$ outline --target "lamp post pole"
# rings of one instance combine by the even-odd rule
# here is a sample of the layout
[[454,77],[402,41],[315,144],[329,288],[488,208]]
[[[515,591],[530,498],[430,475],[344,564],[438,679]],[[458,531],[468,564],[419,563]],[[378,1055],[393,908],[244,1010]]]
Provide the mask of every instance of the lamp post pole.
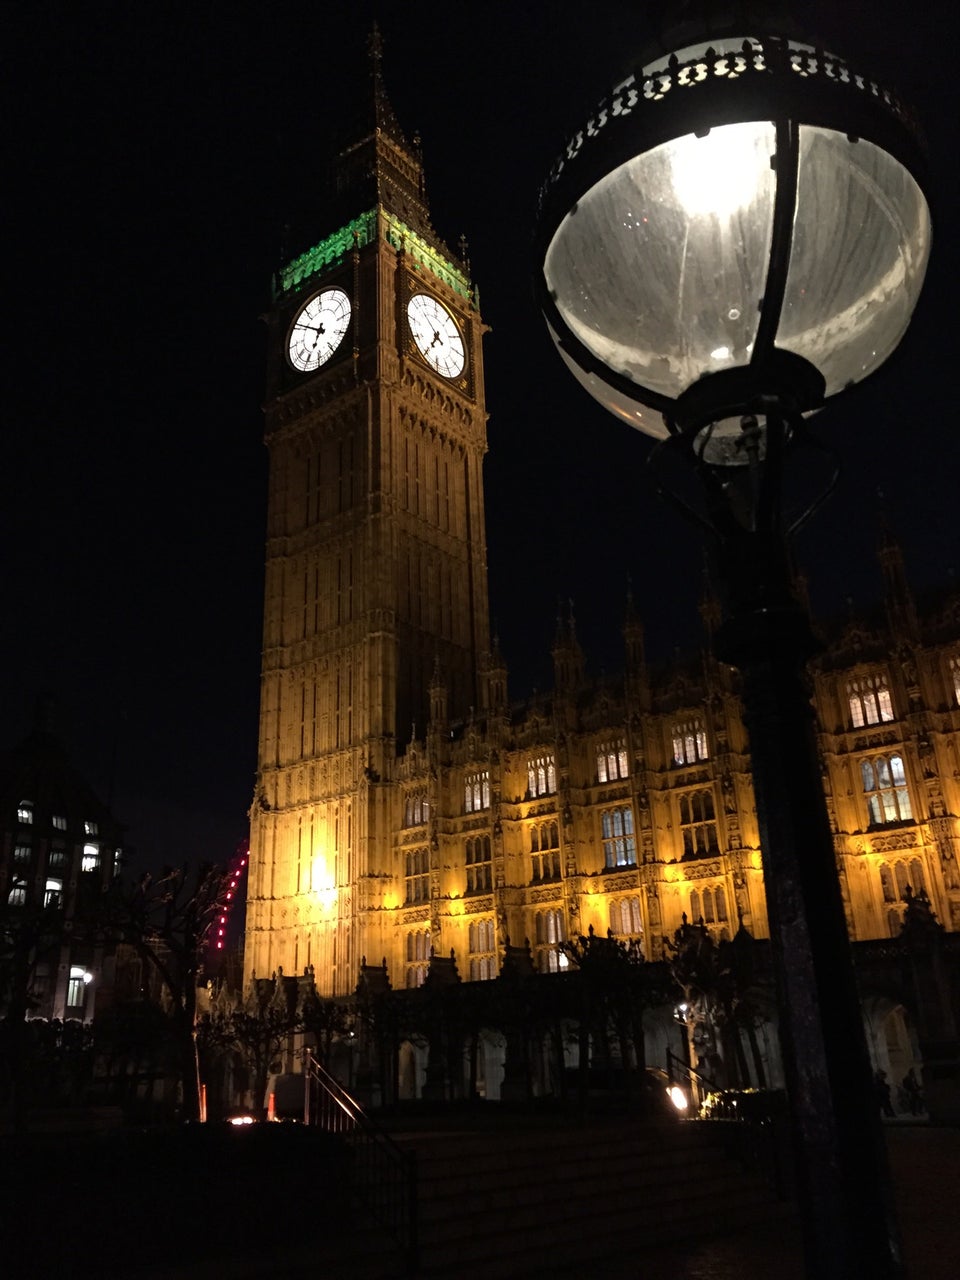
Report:
[[808,437],[804,419],[866,377],[896,348],[921,290],[931,242],[922,147],[911,113],[892,92],[785,24],[768,31],[763,5],[741,4],[715,23],[703,4],[704,28],[694,35],[690,21],[617,82],[557,160],[541,192],[538,290],[544,315],[564,362],[586,391],[617,417],[661,442],[652,457],[663,461],[679,453],[702,485],[695,514],[713,537],[726,617],[715,639],[717,657],[739,669],[750,748],[807,1269],[816,1280],[890,1280],[902,1274],[885,1150],[857,991],[805,671],[814,646],[808,622],[792,591],[787,539],[816,504],[790,520],[784,490]]
[[885,1146],[875,1097],[823,784],[806,665],[816,647],[806,615],[793,594],[786,536],[780,520],[784,423],[773,411],[766,418],[767,457],[757,467],[751,528],[731,519],[729,509],[715,514],[717,569],[727,615],[715,638],[715,655],[741,672],[744,715],[749,738],[779,1018],[779,1032],[791,1114],[794,1157],[808,1274],[819,1278],[896,1277],[902,1270]]

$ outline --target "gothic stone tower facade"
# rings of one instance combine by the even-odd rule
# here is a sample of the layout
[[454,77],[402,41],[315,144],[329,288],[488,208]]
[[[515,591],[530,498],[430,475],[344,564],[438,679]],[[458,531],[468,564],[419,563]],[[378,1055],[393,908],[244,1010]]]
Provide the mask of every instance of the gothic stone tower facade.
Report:
[[252,819],[244,978],[313,969],[319,989],[329,995],[353,991],[363,955],[377,960],[392,950],[389,906],[403,893],[403,869],[394,865],[397,751],[428,718],[431,680],[441,670],[450,713],[461,717],[478,704],[477,671],[489,643],[482,474],[486,437],[479,311],[465,265],[439,240],[430,222],[418,149],[406,141],[384,92],[374,38],[370,116],[337,159],[328,235],[281,270],[271,311],[265,437],[270,454],[258,776]]

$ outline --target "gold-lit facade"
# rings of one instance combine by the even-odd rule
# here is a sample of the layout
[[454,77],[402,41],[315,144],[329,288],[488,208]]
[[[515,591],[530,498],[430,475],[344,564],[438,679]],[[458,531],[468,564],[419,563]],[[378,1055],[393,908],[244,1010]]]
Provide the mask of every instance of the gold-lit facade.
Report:
[[[507,945],[528,942],[536,967],[548,972],[561,962],[556,943],[589,930],[638,939],[648,960],[658,959],[686,915],[720,937],[744,925],[756,939],[767,935],[764,889],[748,744],[734,671],[708,657],[663,668],[646,663],[641,620],[626,607],[623,679],[589,681],[571,617],[557,623],[553,691],[516,706],[508,700],[508,672],[489,633],[482,472],[486,440],[480,313],[466,263],[443,244],[430,225],[418,152],[403,137],[383,92],[374,58],[374,113],[367,133],[339,157],[337,230],[281,272],[270,318],[271,351],[266,423],[270,468],[259,765],[253,809],[245,950],[245,978],[312,971],[322,994],[352,993],[363,961],[384,966],[394,989],[421,984],[432,956],[453,956],[463,981],[495,978]],[[925,890],[937,919],[949,930],[960,930],[960,600],[941,601],[918,617],[895,545],[882,540],[886,611],[874,621],[851,621],[828,637],[811,673],[838,870],[853,941],[895,936],[910,895]],[[297,326],[303,363],[306,304],[326,291],[348,298],[342,340],[307,372],[287,358]],[[432,338],[415,329],[410,300],[426,296],[441,319]]]

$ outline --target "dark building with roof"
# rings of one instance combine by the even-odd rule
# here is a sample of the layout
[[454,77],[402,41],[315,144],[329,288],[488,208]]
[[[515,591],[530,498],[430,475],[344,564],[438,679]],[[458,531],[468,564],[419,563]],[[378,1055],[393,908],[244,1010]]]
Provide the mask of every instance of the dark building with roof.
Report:
[[104,978],[104,947],[83,924],[98,896],[109,885],[120,863],[122,828],[71,761],[49,725],[49,716],[41,712],[35,729],[17,746],[0,754],[0,909],[3,913],[5,940],[3,950],[4,980],[0,995],[0,1008],[5,1013],[25,997],[27,1017],[91,1021]]

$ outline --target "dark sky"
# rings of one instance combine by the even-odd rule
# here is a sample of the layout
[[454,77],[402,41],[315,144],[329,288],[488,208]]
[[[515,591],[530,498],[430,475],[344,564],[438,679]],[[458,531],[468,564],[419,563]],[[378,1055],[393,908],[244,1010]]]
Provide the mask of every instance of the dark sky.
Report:
[[[387,89],[406,134],[421,133],[434,226],[453,245],[466,234],[484,316],[490,454],[485,465],[492,614],[518,695],[548,683],[557,598],[572,599],[590,670],[617,668],[625,586],[630,577],[654,656],[698,646],[699,539],[645,487],[646,440],[604,414],[563,372],[533,305],[531,242],[537,188],[565,137],[607,87],[625,49],[637,44],[644,4],[207,3],[184,5],[27,5],[6,7],[7,197],[13,196],[3,408],[3,636],[0,737],[9,746],[29,729],[38,692],[54,694],[59,728],[79,765],[114,808],[145,864],[186,857],[228,858],[244,835],[256,755],[266,460],[261,433],[264,310],[286,220],[310,213],[331,130],[367,89],[366,36],[375,15],[383,30]],[[945,54],[959,35],[952,5],[883,1],[843,4],[843,21],[870,65],[916,103],[930,136],[935,180],[935,245],[925,293],[899,356],[846,404],[820,417],[845,466],[840,489],[800,544],[815,604],[826,610],[877,595],[875,493],[880,485],[918,586],[942,580],[960,561],[955,495],[960,457],[953,381],[956,324],[948,294],[958,276],[956,125],[960,106]]]

